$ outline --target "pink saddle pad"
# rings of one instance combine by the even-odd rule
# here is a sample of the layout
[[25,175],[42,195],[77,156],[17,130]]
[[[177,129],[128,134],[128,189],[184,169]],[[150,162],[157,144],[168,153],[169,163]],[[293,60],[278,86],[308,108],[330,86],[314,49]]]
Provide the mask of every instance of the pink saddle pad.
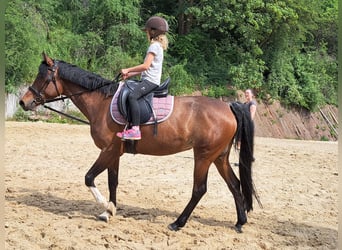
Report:
[[[174,100],[174,96],[168,95],[165,97],[157,98],[153,98],[153,111],[155,114],[158,123],[162,122],[169,118],[173,110]],[[115,122],[119,124],[124,125],[127,123],[126,119],[123,117],[119,111],[117,103],[120,91],[122,87],[124,82],[120,82],[118,89],[112,99],[110,107],[110,111],[112,118]],[[152,115],[149,121],[143,124],[152,124],[155,122]]]

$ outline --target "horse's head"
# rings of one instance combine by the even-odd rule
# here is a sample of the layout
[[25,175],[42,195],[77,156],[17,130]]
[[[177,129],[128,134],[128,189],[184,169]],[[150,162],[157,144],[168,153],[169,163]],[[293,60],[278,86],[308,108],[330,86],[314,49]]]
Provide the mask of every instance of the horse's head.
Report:
[[58,62],[53,60],[44,53],[43,54],[43,60],[39,68],[39,71],[36,78],[33,83],[28,89],[28,91],[24,94],[20,100],[19,104],[25,111],[34,109],[38,106],[45,103],[45,101],[56,97],[63,93],[63,88],[58,79],[57,73],[58,69]]

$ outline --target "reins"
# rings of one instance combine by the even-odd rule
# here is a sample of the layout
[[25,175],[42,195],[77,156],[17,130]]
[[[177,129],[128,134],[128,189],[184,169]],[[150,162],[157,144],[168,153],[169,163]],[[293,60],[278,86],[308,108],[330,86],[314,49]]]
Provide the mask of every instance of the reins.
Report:
[[85,124],[90,125],[90,123],[89,122],[76,117],[63,112],[57,110],[44,104],[43,107],[48,109],[57,113],[65,116],[74,120],[76,120]]

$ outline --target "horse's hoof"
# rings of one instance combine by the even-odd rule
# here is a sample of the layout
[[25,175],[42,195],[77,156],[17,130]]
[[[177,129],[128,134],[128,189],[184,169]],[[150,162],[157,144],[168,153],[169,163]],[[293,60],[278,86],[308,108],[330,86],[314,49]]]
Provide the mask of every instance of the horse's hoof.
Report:
[[113,202],[109,202],[106,210],[107,212],[108,214],[109,212],[109,216],[112,216],[116,214],[116,208]]
[[110,213],[106,211],[104,212],[98,216],[98,219],[105,222],[108,222],[110,217]]
[[236,224],[235,227],[235,231],[238,233],[242,233],[243,232],[242,229],[242,225],[240,224]]
[[168,225],[168,229],[170,229],[172,231],[177,231],[181,228],[175,223],[172,223]]

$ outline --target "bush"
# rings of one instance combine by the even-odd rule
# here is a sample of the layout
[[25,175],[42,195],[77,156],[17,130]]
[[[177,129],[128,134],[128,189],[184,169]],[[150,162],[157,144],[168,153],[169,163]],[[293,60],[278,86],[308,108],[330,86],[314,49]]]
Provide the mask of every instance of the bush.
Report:
[[18,121],[29,121],[30,112],[25,111],[21,108],[19,108],[15,113],[11,119],[9,120]]
[[257,89],[259,90],[262,86],[264,81],[263,77],[263,73],[265,69],[264,61],[260,60],[256,59],[256,60],[251,58],[250,56],[246,55],[246,56],[243,61],[244,62],[237,65],[233,65],[229,67],[229,75],[231,83],[238,89],[245,89],[250,88]]
[[217,98],[225,96],[233,96],[235,95],[235,91],[233,90],[231,90],[226,87],[221,85],[218,86],[214,85],[210,85],[212,86],[208,86],[208,88],[203,91],[203,95],[211,97]]
[[171,79],[170,88],[170,93],[174,95],[189,94],[195,91],[194,86],[195,86],[193,77],[189,74],[186,71],[183,64],[178,64],[168,69],[170,70],[169,71],[169,75]]

